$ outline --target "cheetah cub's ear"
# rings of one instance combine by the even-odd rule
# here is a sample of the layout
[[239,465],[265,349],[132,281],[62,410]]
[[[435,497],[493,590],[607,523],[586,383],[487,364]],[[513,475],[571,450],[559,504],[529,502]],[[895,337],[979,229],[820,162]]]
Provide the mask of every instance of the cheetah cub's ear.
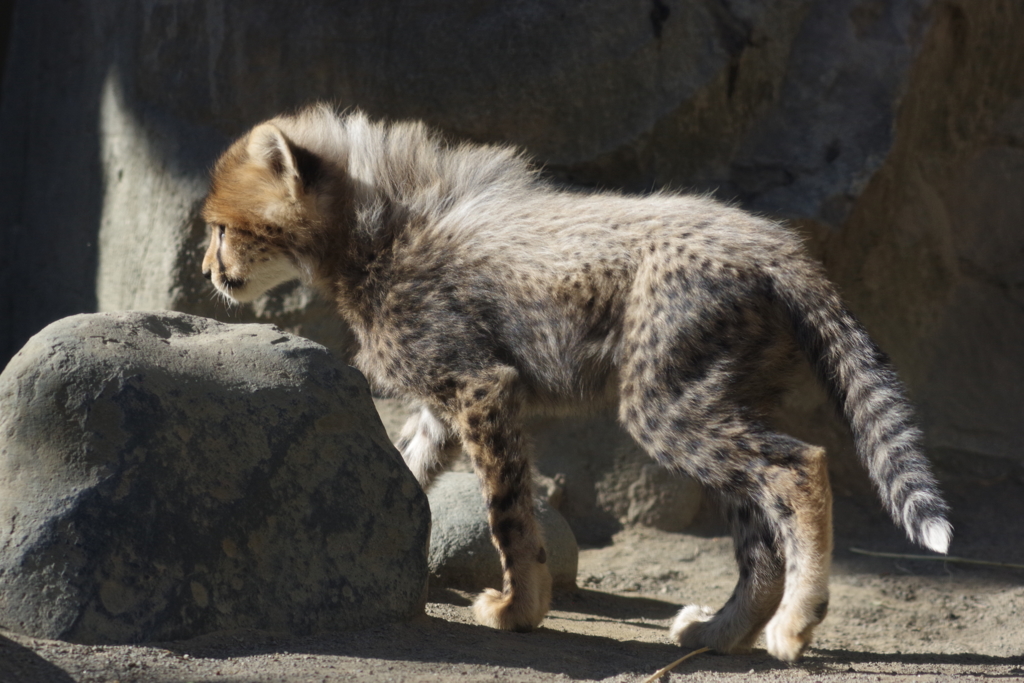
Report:
[[264,123],[254,128],[250,133],[246,149],[251,159],[256,163],[262,166],[277,180],[284,184],[292,201],[301,200],[306,189],[314,178],[303,178],[303,169],[309,176],[313,171],[310,153],[295,146],[284,134],[281,130],[271,123]]

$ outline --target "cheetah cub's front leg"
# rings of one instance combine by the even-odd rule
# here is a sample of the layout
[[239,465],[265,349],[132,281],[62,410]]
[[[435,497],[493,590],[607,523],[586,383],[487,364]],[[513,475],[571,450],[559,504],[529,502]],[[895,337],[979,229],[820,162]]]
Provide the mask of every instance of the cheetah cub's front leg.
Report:
[[470,456],[481,482],[493,542],[500,554],[503,571],[503,590],[486,589],[474,603],[474,615],[481,624],[504,630],[527,631],[538,626],[549,609],[552,581],[546,562],[547,558],[542,535],[534,516],[531,469],[520,422],[521,399],[517,372],[511,368],[501,368],[468,382],[459,395],[461,408],[457,421],[465,449]]

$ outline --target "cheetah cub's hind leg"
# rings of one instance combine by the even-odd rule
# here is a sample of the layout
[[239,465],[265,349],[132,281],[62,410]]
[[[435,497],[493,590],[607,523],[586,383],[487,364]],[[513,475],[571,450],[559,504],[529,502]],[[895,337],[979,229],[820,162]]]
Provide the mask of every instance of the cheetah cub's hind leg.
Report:
[[732,376],[727,351],[716,357],[710,354],[703,359],[706,371],[689,377],[653,363],[626,363],[621,392],[620,420],[635,439],[660,463],[682,470],[733,504],[733,532],[741,574],[732,598],[718,611],[690,605],[679,614],[672,628],[673,639],[688,647],[708,646],[724,654],[748,649],[766,627],[769,653],[784,661],[798,660],[827,608],[831,537],[831,498],[823,451],[750,421],[728,394]]
[[801,465],[778,476],[774,490],[786,555],[786,574],[784,594],[779,608],[765,630],[768,650],[773,656],[786,661],[794,661],[799,658],[811,640],[813,630],[824,618],[828,610],[830,561],[833,547],[832,528],[832,500],[824,449],[807,446],[801,453]]
[[422,407],[411,415],[403,427],[399,440],[395,444],[406,463],[424,490],[428,489],[436,476],[448,468],[460,451],[460,445],[453,435],[450,428],[437,417],[426,407]]
[[[629,432],[660,463],[684,471],[728,502],[740,575],[732,596],[720,610],[697,605],[684,606],[670,630],[672,638],[685,647],[710,647],[721,653],[735,653],[749,649],[782,600],[784,589],[784,540],[776,516],[764,501],[763,487],[772,466],[765,455],[778,447],[759,427],[744,422],[724,399],[722,378],[711,376],[684,387],[679,398],[672,401],[670,392],[650,392],[626,384],[619,415]],[[648,375],[643,383],[656,383],[671,374]]]
[[[748,491],[750,502],[738,506],[734,511],[733,532],[741,575],[732,597],[717,613],[705,607],[688,606],[679,613],[671,630],[672,637],[682,645],[689,647],[709,646],[721,652],[737,652],[749,649],[764,628],[769,654],[784,661],[797,661],[810,642],[814,628],[824,619],[828,604],[828,581],[832,546],[831,499],[823,450],[802,445],[766,463],[746,463],[743,470],[733,470],[728,476],[735,486],[746,478],[764,483],[764,489]],[[779,436],[775,443],[794,440]]]
[[829,595],[828,582],[832,547],[831,500],[824,451],[781,435],[772,435],[753,452],[768,455],[761,460],[751,452],[738,461],[743,469],[726,470],[725,487],[743,487],[745,482],[760,482],[745,491],[750,507],[749,524],[745,523],[744,505],[738,508],[734,531],[741,576],[732,598],[714,615],[708,608],[685,607],[672,627],[673,637],[687,647],[706,645],[723,652],[735,652],[750,648],[764,627],[768,652],[782,661],[797,661],[811,641],[814,628],[826,617]]
[[517,371],[509,367],[501,367],[465,381],[457,396],[461,408],[456,419],[464,446],[481,481],[493,542],[500,554],[503,571],[503,586],[501,591],[489,589],[479,595],[474,605],[474,614],[479,623],[503,630],[528,631],[539,625],[549,608],[552,582],[546,563],[546,553],[541,532],[534,516],[531,465],[520,423],[522,400]]
[[670,637],[682,646],[696,648],[713,642],[718,651],[734,653],[749,651],[766,624],[775,612],[782,598],[784,586],[784,558],[775,532],[770,523],[750,504],[727,505],[726,512],[734,538],[735,554],[739,568],[739,580],[730,598],[717,613],[709,607],[694,605],[685,606],[678,614],[670,630]]

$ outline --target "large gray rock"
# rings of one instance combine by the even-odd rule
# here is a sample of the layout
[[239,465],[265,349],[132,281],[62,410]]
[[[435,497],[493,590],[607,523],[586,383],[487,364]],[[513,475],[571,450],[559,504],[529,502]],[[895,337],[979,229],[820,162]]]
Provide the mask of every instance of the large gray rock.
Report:
[[[499,554],[492,544],[487,519],[487,511],[481,494],[477,476],[471,473],[449,472],[440,476],[431,487],[428,494],[433,519],[429,564],[432,581],[437,585],[477,591],[487,587],[501,588],[502,576]],[[565,519],[539,495],[536,501],[537,518],[544,532],[548,566],[555,588],[575,588],[578,563],[578,547],[573,533]]]
[[112,643],[189,637],[214,630],[246,627],[298,633],[346,629],[407,618],[423,610],[430,514],[425,496],[387,439],[361,375],[340,363],[322,346],[267,325],[230,325],[177,313],[124,313],[73,316],[55,323],[28,341],[0,377],[0,626],[34,636],[92,643]]

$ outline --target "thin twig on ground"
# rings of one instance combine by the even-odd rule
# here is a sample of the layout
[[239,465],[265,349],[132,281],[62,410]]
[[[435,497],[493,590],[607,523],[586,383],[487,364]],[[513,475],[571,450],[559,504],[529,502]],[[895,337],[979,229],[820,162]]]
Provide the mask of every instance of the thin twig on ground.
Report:
[[686,660],[697,655],[710,650],[710,647],[704,647],[691,652],[661,669],[643,681],[643,683],[652,683],[657,680],[662,676],[667,673]]
[[869,556],[896,559],[921,560],[928,561],[938,561],[952,563],[967,564],[1024,570],[1024,565],[1018,564],[988,561],[957,557],[952,556],[907,554],[881,552],[864,550],[859,548],[849,547],[849,551],[858,554]]

